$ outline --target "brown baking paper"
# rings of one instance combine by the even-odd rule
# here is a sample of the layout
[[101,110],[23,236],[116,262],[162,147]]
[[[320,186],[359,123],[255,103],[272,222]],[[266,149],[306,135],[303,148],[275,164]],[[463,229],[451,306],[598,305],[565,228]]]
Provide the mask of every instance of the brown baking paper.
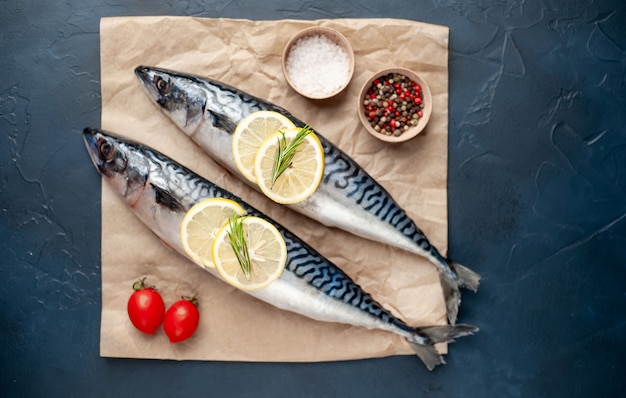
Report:
[[[285,107],[348,153],[387,189],[443,253],[447,251],[447,214],[448,28],[405,20],[381,19],[256,21],[178,17],[126,17],[101,20],[101,43],[102,128],[147,144],[237,195],[287,227],[346,272],[392,312],[413,326],[445,324],[445,306],[435,266],[418,256],[327,227],[268,200],[235,179],[213,161],[152,104],[133,73],[137,65],[157,66],[214,78]],[[104,182],[102,190],[102,314],[100,355],[109,357],[246,361],[316,361],[343,360],[413,353],[404,339],[387,332],[313,320],[275,308],[234,289],[166,247],[139,221]],[[425,131],[410,142],[397,145],[381,142],[367,134],[359,123],[356,106],[359,89],[370,75],[382,68],[399,66],[415,70],[427,80],[433,93],[433,115]],[[297,31],[313,25],[329,26],[343,33],[353,45],[356,60],[355,73],[346,91],[331,100],[317,102],[303,98],[289,88],[281,71],[281,55],[285,44]],[[148,284],[156,285],[169,306],[182,295],[199,297],[201,321],[194,338],[171,346],[161,328],[151,337],[135,330],[127,318],[126,307],[133,282],[146,275]]]

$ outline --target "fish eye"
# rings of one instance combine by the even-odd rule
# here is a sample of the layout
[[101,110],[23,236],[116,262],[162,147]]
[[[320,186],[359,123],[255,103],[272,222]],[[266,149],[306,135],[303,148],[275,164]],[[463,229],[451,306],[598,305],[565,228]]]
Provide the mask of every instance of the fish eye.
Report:
[[167,95],[171,92],[172,86],[167,80],[159,76],[156,76],[154,82],[156,87],[161,95]]
[[100,139],[98,142],[98,150],[100,155],[105,161],[109,162],[113,157],[115,153],[115,149],[114,148],[108,141],[104,139]]

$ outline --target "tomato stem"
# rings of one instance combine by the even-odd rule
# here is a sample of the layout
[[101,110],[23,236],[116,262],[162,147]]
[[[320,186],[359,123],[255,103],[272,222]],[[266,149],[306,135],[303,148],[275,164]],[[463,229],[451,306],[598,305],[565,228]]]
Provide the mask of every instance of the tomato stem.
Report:
[[133,283],[132,288],[136,291],[148,288],[152,289],[156,291],[158,291],[157,290],[155,286],[151,286],[146,284],[145,281],[147,277],[143,277],[143,278]]
[[192,297],[186,296],[181,296],[182,299],[190,302],[196,306],[197,307],[199,306],[199,302],[197,298],[197,294]]

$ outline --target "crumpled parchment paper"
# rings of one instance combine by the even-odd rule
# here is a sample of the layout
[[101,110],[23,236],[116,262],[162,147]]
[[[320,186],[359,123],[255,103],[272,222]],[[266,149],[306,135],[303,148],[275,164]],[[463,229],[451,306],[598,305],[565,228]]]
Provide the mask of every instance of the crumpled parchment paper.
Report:
[[[287,108],[353,157],[394,196],[443,254],[447,249],[448,28],[405,20],[381,19],[257,21],[179,17],[125,17],[101,19],[101,60],[102,128],[151,146],[239,196],[287,227],[340,267],[387,308],[413,326],[445,324],[445,307],[436,269],[421,257],[329,228],[266,199],[228,174],[178,129],[146,96],[133,72],[137,65],[157,66],[214,78]],[[135,217],[103,181],[102,196],[102,286],[101,355],[108,357],[245,361],[316,361],[345,360],[413,353],[403,338],[384,332],[333,323],[323,323],[277,309],[227,285],[163,245],[156,236]],[[378,69],[397,66],[413,69],[425,78],[433,92],[434,112],[426,130],[410,142],[397,145],[381,142],[368,135],[359,124],[356,108],[360,86]],[[347,90],[329,101],[312,101],[297,95],[287,84],[281,72],[281,56],[285,43],[298,31],[315,24],[335,28],[349,38],[356,56],[355,74]],[[133,282],[146,275],[148,283],[157,286],[168,307],[182,295],[199,297],[201,320],[196,335],[186,342],[170,345],[162,329],[149,337],[135,330],[127,318],[126,307]]]

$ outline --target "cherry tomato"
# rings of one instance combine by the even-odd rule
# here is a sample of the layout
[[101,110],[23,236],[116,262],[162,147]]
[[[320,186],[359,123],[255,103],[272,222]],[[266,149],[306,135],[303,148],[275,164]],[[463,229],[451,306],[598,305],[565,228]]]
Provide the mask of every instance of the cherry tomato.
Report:
[[127,306],[127,310],[131,323],[139,330],[147,334],[151,334],[155,332],[163,322],[165,311],[165,305],[161,296],[154,287],[144,285],[145,277],[133,284],[134,293],[130,296]]
[[163,326],[166,334],[172,344],[186,340],[194,334],[199,324],[198,300],[194,297],[189,299],[189,298],[182,297],[182,299],[174,303],[166,312]]

